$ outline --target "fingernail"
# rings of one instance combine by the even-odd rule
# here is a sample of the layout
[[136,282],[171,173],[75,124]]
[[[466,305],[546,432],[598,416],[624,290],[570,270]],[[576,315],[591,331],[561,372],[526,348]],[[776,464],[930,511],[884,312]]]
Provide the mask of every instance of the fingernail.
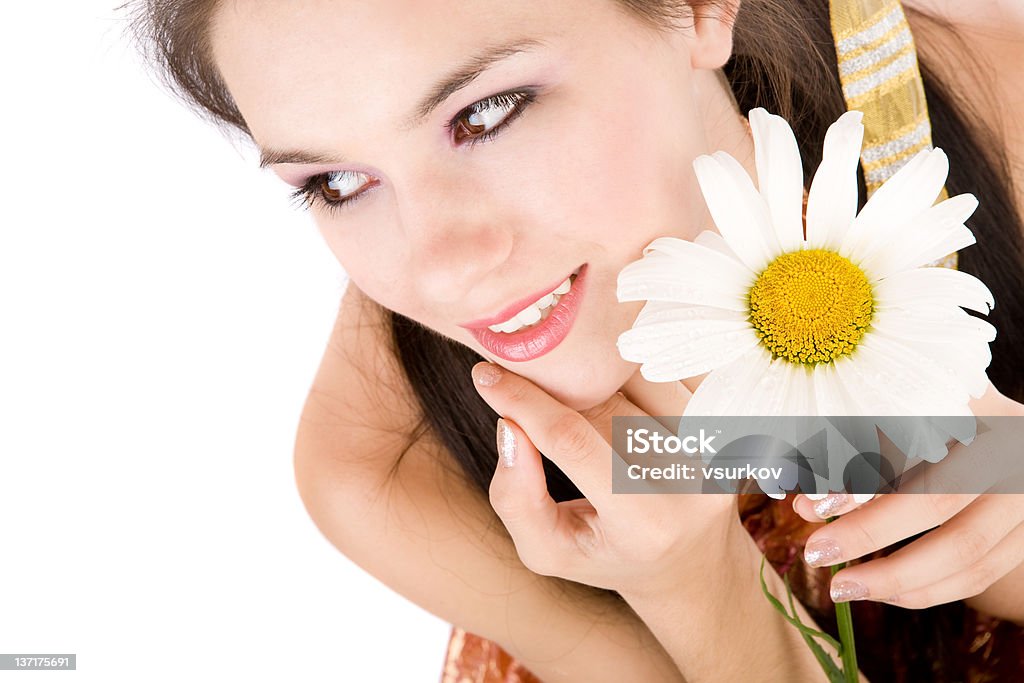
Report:
[[868,592],[867,587],[858,582],[852,581],[839,581],[830,588],[830,596],[834,602],[844,602],[852,600],[867,598]]
[[502,376],[502,372],[495,364],[489,363],[482,363],[474,366],[471,371],[474,380],[478,385],[487,387],[492,386],[499,382]]
[[499,418],[497,424],[497,443],[499,452],[501,456],[501,462],[504,467],[512,467],[515,463],[517,451],[517,446],[515,434],[503,419]]
[[807,507],[813,507],[814,501],[806,496],[807,495],[801,493],[794,496],[792,507],[795,512],[799,513],[802,508]]
[[834,513],[848,502],[849,498],[848,494],[844,493],[832,493],[819,501],[814,506],[815,515],[823,519],[832,516]]
[[816,567],[828,564],[833,564],[840,556],[840,549],[835,541],[829,538],[814,539],[805,546],[804,557],[807,564],[812,567]]

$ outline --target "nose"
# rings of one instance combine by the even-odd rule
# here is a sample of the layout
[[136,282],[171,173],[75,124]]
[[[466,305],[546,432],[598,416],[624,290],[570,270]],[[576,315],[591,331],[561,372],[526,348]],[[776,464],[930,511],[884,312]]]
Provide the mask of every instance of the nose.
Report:
[[442,182],[435,176],[432,182],[417,184],[417,188],[404,191],[398,202],[403,235],[407,243],[408,266],[419,295],[426,301],[449,304],[463,300],[472,289],[488,279],[488,275],[508,261],[513,243],[512,219],[480,188],[458,182]]

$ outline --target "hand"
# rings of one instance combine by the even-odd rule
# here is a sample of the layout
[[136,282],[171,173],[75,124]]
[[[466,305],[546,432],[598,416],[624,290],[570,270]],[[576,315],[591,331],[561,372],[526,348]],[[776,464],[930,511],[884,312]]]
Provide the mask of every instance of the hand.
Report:
[[[809,536],[805,549],[805,559],[813,566],[828,566],[855,559],[929,529],[935,529],[888,556],[839,570],[831,580],[831,593],[834,601],[857,599],[878,600],[909,608],[923,608],[980,595],[1002,580],[1007,597],[1014,596],[1015,610],[999,612],[1021,620],[1024,609],[1020,599],[1024,589],[1024,493],[917,493],[910,491],[879,495],[868,501],[837,492],[815,502],[802,494],[794,497],[793,508],[807,521],[821,521],[836,515],[840,518]],[[958,445],[934,468],[938,475],[962,482],[962,473],[980,468],[999,473],[1003,490],[1022,491],[1019,483],[1006,485],[1015,473],[1019,479],[1019,443],[1012,434],[984,435],[968,447]],[[993,389],[971,406],[976,415],[1024,415],[1024,406],[1007,399]]]
[[[618,591],[657,590],[677,586],[688,570],[713,561],[709,549],[719,542],[724,550],[740,526],[734,496],[722,494],[612,494],[612,457],[622,457],[612,452],[611,441],[612,415],[653,419],[650,415],[681,415],[691,393],[679,382],[651,384],[636,373],[623,389],[596,407],[580,412],[570,409],[527,380],[494,364],[478,363],[472,370],[479,395],[501,416],[513,436],[515,457],[512,467],[503,466],[501,457],[489,490],[491,504],[508,529],[523,563],[534,572]],[[557,503],[549,496],[542,467],[541,452],[569,477],[586,498]],[[503,437],[499,422],[499,452]]]

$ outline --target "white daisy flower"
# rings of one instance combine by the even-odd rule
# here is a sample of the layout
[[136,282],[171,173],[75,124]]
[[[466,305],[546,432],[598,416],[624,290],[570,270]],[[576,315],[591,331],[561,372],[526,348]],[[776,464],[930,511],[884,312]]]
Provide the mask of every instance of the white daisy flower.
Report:
[[941,149],[922,150],[872,195],[859,215],[856,173],[863,139],[862,112],[848,111],[830,126],[825,138],[823,158],[809,189],[804,233],[802,167],[795,135],[786,121],[760,108],[750,111],[759,188],[735,159],[722,151],[696,158],[693,167],[718,232],[703,231],[693,242],[666,236],[655,240],[618,275],[618,301],[647,301],[631,329],[619,336],[618,349],[625,360],[641,363],[641,375],[653,382],[675,381],[708,373],[686,408],[685,415],[970,415],[968,400],[985,392],[994,326],[962,309],[987,314],[995,304],[989,288],[968,273],[927,265],[976,241],[965,223],[979,204],[973,195],[963,194],[933,205],[948,177],[948,159]]

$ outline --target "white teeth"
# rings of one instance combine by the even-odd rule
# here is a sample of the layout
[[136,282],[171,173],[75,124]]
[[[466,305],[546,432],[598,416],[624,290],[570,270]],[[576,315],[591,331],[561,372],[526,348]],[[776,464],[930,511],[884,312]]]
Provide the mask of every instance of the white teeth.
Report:
[[[530,304],[508,319],[503,323],[488,326],[487,329],[493,332],[503,332],[507,334],[531,325],[536,325],[545,319],[552,310],[558,305],[558,301],[565,292],[558,294],[546,294],[535,302]],[[562,290],[563,283],[557,287]]]
[[515,317],[506,322],[498,325],[489,327],[492,331],[497,332],[510,333],[522,327],[522,323]]
[[568,292],[571,286],[571,275],[552,292],[543,296],[534,303],[527,307],[505,322],[489,326],[490,330],[494,332],[511,333],[546,319],[557,304],[561,296]]
[[516,314],[515,318],[523,325],[529,325],[538,322],[542,316],[540,310],[536,304],[529,306],[522,311]]

